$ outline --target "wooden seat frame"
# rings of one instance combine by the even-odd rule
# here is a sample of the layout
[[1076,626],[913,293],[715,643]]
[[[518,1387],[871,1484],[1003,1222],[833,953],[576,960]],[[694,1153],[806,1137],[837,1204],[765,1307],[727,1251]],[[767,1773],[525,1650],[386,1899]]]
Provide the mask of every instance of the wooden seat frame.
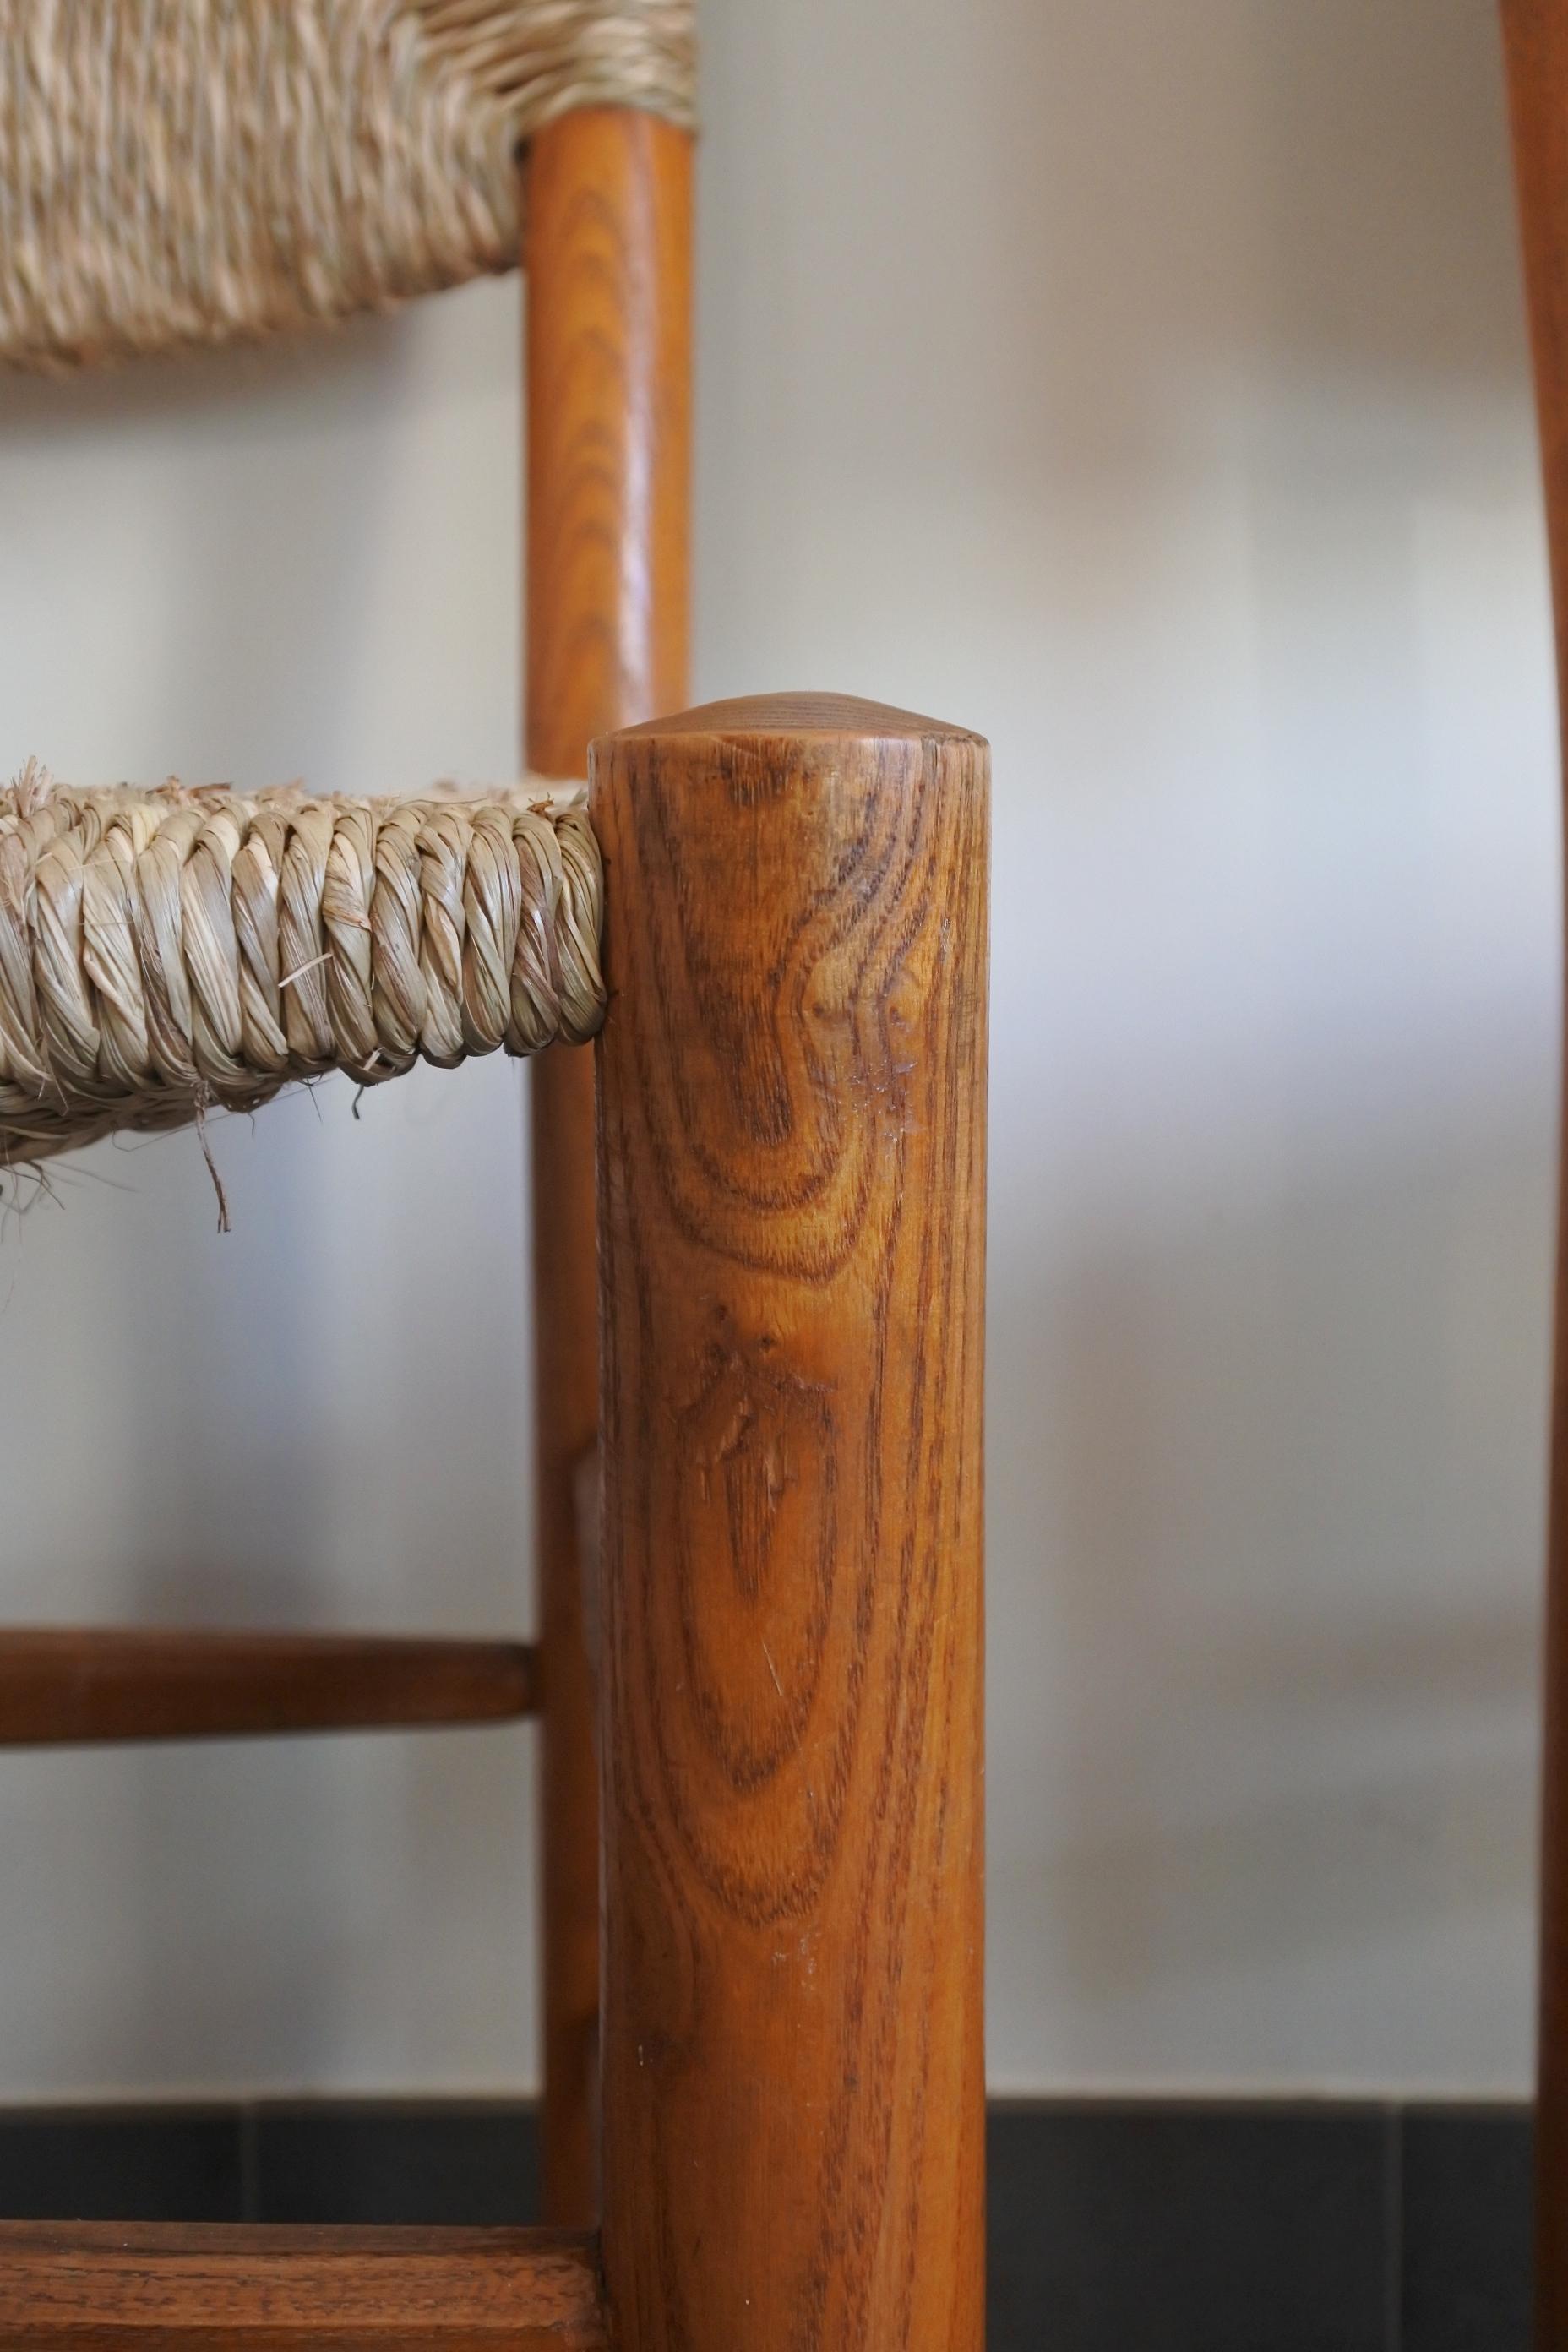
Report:
[[[302,1636],[37,1633],[0,1637],[0,1745],[499,1719],[538,1711],[542,1729],[545,2231],[462,2232],[0,2225],[0,2347],[618,2347],[633,2352],[977,2352],[984,2334],[980,1544],[986,824],[984,747],[971,735],[866,707],[790,701],[720,709],[618,735],[597,757],[594,811],[606,858],[610,1016],[598,1046],[535,1062],[532,1125],[540,1628],[537,1646]],[[691,152],[686,133],[630,110],[571,113],[534,139],[527,163],[527,762],[542,774],[583,774],[590,740],[680,705],[687,688]],[[594,1505],[604,1419],[603,1520]]]

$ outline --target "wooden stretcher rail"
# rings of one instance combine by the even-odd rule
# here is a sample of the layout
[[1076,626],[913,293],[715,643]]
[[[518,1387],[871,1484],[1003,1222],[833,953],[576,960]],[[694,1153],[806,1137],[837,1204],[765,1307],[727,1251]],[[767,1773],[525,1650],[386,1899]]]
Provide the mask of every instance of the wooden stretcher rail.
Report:
[[443,2231],[83,2224],[0,2223],[0,2352],[604,2352],[606,2345],[595,2241],[544,2231]]
[[29,1628],[0,1632],[0,1748],[224,1738],[318,1731],[428,1727],[514,1720],[536,1711],[536,1659],[532,1646],[511,1642],[313,1633]]

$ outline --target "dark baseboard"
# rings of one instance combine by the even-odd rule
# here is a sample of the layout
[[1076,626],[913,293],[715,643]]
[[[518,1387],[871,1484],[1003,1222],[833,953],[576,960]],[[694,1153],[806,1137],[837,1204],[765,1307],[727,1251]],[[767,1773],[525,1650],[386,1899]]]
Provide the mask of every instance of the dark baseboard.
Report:
[[[1528,2352],[1530,2117],[1524,2108],[1341,2104],[1050,2101],[994,2105],[990,2121],[990,2352]],[[146,2109],[0,2110],[0,2216],[499,2225],[534,2218],[538,2173],[536,2118],[523,2104],[382,2101]]]

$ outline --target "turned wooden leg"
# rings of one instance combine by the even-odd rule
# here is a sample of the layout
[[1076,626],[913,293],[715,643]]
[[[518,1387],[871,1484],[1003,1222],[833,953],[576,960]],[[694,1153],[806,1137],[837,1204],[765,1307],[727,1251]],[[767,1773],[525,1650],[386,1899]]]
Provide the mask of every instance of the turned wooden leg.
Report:
[[[691,142],[684,132],[636,110],[571,111],[534,139],[524,189],[528,319],[527,749],[530,768],[549,778],[584,776],[592,736],[683,701],[687,691]],[[533,1067],[532,1196],[541,1624],[544,2209],[552,2224],[583,2229],[597,2219],[598,1854],[594,1683],[584,1612],[597,1411],[592,1060],[588,1054],[540,1055]]]
[[982,2021],[982,1417],[988,764],[978,737],[874,706],[797,698],[719,706],[616,736],[595,746],[593,811],[606,857],[610,1013],[599,1048],[603,1535],[604,2258],[616,2352],[978,2352],[983,2341],[984,2081]]
[[[1547,1602],[1544,1782],[1536,2159],[1536,2332],[1542,2352],[1568,2352],[1568,1238],[1560,1222]],[[1568,681],[1568,0],[1502,0],[1515,157],[1544,469],[1557,643],[1560,702]]]

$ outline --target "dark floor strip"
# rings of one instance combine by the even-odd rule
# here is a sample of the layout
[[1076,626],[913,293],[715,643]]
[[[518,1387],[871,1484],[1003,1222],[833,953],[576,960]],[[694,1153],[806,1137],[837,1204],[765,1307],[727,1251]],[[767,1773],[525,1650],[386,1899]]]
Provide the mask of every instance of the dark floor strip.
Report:
[[[1528,2352],[1531,2132],[1524,2108],[1049,2101],[994,2105],[989,2123],[990,2281],[988,2352]],[[500,2224],[536,2218],[539,2152],[533,2111],[518,2104],[384,2101],[155,2110],[0,2111],[0,2217]]]
[[1405,2214],[1401,2282],[1405,2339],[1398,2352],[1523,2352],[1530,2336],[1531,2135],[1528,2118],[1517,2109],[1411,2108],[1400,2118]]

